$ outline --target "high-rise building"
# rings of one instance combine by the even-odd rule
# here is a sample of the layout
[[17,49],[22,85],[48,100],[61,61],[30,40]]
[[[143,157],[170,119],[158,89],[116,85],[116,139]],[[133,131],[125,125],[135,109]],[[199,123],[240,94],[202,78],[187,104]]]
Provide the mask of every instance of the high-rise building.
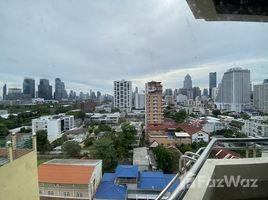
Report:
[[131,112],[132,106],[132,82],[130,81],[120,80],[122,81],[114,81],[114,107],[120,109],[120,111],[125,112]]
[[24,78],[23,85],[23,94],[29,96],[31,98],[35,98],[35,80],[31,78]]
[[192,80],[190,75],[188,73],[185,77],[183,84],[183,88],[186,89],[192,89]]
[[258,85],[254,85],[254,93],[253,97],[254,101],[254,107],[258,110],[265,113],[268,113],[268,79],[265,79],[263,83]]
[[152,81],[145,84],[145,116],[146,130],[148,131],[156,129],[161,127],[163,122],[164,117],[163,114],[163,110],[162,91],[163,93],[161,82],[158,82]]
[[250,71],[246,69],[237,68],[233,68],[224,73],[221,83],[219,87],[219,91],[215,102],[218,108],[222,110],[240,112],[249,107],[250,103]]
[[8,85],[4,84],[3,89],[3,100],[6,100],[7,92],[7,86]]
[[46,100],[51,100],[52,98],[52,86],[49,85],[49,80],[45,79],[40,79],[40,82],[38,86],[38,97],[40,98],[44,98]]
[[68,95],[67,97],[67,91],[65,90],[65,86],[64,82],[62,82],[60,78],[56,78],[55,81],[55,86],[54,99],[57,100],[67,99]]
[[193,93],[193,98],[195,101],[195,98],[199,96],[200,98],[201,96],[201,91],[199,87],[193,87],[192,91]]
[[135,109],[145,109],[145,94],[143,93],[135,93],[135,99],[134,103]]
[[212,88],[218,87],[217,86],[217,73],[215,72],[210,72],[209,75],[209,96],[211,99],[212,95]]
[[172,89],[168,88],[170,89],[166,89],[165,92],[165,96],[173,96],[173,92]]
[[209,95],[209,93],[207,88],[204,88],[203,91],[203,96],[204,96],[208,97]]

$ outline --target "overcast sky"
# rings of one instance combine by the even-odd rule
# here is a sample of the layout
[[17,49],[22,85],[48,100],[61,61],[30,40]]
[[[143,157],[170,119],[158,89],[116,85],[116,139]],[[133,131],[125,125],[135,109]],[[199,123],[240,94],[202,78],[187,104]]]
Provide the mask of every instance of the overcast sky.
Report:
[[37,85],[40,78],[48,78],[54,86],[54,78],[59,77],[64,81],[67,89],[86,92],[92,89],[112,94],[113,81],[124,79],[133,81],[133,87],[138,86],[143,90],[145,82],[153,80],[162,81],[165,88],[181,88],[184,76],[188,73],[192,76],[194,86],[207,87],[208,83],[208,73],[212,71],[218,71],[218,82],[221,79],[223,72],[232,67],[241,67],[250,69],[253,83],[257,83],[268,77],[268,23],[226,22],[207,22],[201,19],[197,21],[193,16],[185,0],[0,0],[0,80],[1,92],[4,81],[10,87],[21,87],[24,77],[34,77]]

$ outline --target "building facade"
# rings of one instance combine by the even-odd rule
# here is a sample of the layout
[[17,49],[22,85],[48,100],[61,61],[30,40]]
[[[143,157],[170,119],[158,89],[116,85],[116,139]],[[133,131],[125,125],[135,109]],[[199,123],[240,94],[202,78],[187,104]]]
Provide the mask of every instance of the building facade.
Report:
[[132,108],[132,82],[130,81],[120,80],[122,81],[114,81],[114,107],[120,109],[121,112],[131,112]]
[[250,71],[246,69],[238,68],[233,68],[224,73],[222,80],[222,81],[219,87],[219,91],[217,95],[216,102],[215,102],[218,108],[218,109],[222,110],[240,112],[244,111],[244,110],[250,106]]
[[31,78],[25,78],[23,82],[23,93],[24,95],[28,95],[31,98],[35,98],[35,80]]
[[39,192],[40,196],[40,200],[67,199],[75,199],[80,200],[85,199],[89,200],[93,199],[98,187],[102,177],[102,160],[90,160],[68,159],[55,159],[42,164],[38,168]]
[[189,89],[187,90],[192,89],[192,80],[190,75],[188,73],[185,77],[183,84],[183,88],[185,89]]
[[254,102],[254,107],[258,110],[264,113],[268,113],[268,78],[266,81],[265,79],[263,83],[258,85],[254,85],[254,96],[253,94]]
[[145,94],[143,93],[135,93],[135,98],[134,103],[135,109],[145,109]]
[[42,130],[46,130],[47,131],[48,139],[49,141],[53,141],[58,138],[61,137],[61,134],[66,131],[70,130],[74,128],[74,116],[72,115],[53,115],[49,116],[43,116],[39,118],[35,119],[32,120],[32,130],[35,134],[38,131]]
[[52,86],[49,85],[49,80],[47,79],[40,79],[40,82],[38,86],[38,98],[44,98],[46,100],[51,100],[52,98]]
[[57,100],[67,99],[68,97],[67,93],[65,89],[65,85],[64,82],[62,82],[60,78],[56,78],[55,81],[55,86],[54,99]]
[[209,75],[209,97],[212,98],[212,89],[216,87],[217,87],[217,73],[215,72],[210,72]]
[[145,120],[146,130],[148,131],[156,129],[162,126],[163,121],[164,117],[163,112],[162,90],[162,87],[161,82],[157,82],[154,81],[146,83],[145,88],[145,103]]

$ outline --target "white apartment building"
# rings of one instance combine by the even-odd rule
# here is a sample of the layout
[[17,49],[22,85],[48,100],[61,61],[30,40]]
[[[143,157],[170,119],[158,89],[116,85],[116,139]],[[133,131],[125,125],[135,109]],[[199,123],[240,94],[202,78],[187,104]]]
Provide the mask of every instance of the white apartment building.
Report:
[[255,117],[251,117],[249,120],[245,120],[243,121],[244,125],[242,127],[242,132],[246,134],[247,136],[260,137],[267,137],[268,135],[268,117],[266,116],[254,116]]
[[132,82],[130,81],[120,80],[122,81],[114,81],[114,107],[120,109],[121,112],[131,112],[132,106]]
[[219,90],[216,98],[215,103],[220,110],[232,111],[239,112],[243,111],[246,108],[250,106],[250,71],[246,69],[238,68],[233,68],[224,73],[221,84],[219,86]]
[[265,113],[268,113],[268,79],[265,79],[263,83],[258,85],[254,85],[254,106],[256,109]]
[[226,122],[224,122],[224,121],[217,118],[211,117],[206,117],[204,120],[207,122],[203,125],[202,130],[207,133],[212,133],[219,130],[226,129],[228,127]]
[[65,115],[59,114],[61,115],[40,116],[42,117],[35,119],[32,120],[32,131],[35,132],[39,131],[40,130],[46,130],[48,135],[48,139],[50,142],[60,137],[63,132],[70,130],[74,128],[74,116],[72,115]]
[[145,109],[145,94],[143,93],[135,93],[135,99],[134,104],[135,102],[134,106],[135,104],[135,109]]
[[113,113],[103,114],[99,113],[95,113],[89,118],[94,122],[100,124],[117,124],[119,121],[120,117],[120,113]]

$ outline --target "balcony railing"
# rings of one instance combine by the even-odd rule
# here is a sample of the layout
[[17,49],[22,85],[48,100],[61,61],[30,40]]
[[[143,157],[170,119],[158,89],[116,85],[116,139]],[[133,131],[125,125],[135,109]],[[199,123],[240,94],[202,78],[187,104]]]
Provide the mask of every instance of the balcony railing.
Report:
[[[155,200],[161,200],[169,189],[180,176],[181,178],[179,185],[170,196],[168,199],[171,200],[178,200],[182,199],[195,179],[199,172],[202,167],[211,154],[213,150],[218,149],[240,150],[245,151],[245,157],[249,157],[249,152],[252,151],[252,156],[257,158],[257,153],[268,149],[268,138],[215,138],[211,140],[211,141],[205,149],[201,149],[195,153],[189,153],[189,152],[182,156],[183,159],[189,159],[184,167],[170,182],[158,196]],[[219,143],[237,144],[235,145],[226,147],[226,145],[220,146],[215,144],[221,144]],[[189,167],[191,169],[187,172],[186,172]],[[203,152],[201,155],[201,150]]]

